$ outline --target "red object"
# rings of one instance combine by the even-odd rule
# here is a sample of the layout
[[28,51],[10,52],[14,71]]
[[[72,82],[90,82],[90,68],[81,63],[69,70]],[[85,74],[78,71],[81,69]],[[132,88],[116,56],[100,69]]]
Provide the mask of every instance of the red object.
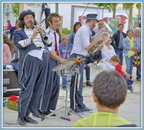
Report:
[[116,15],[116,18],[120,18],[120,22],[121,24],[125,24],[127,19],[128,19],[126,16],[122,15]]
[[58,48],[56,35],[56,32],[54,32],[55,43],[55,47],[56,55],[60,56],[60,54]]
[[[120,19],[120,23],[123,24],[125,24],[127,19],[128,19],[126,16],[122,15],[115,15],[117,16],[115,17]],[[106,17],[102,19],[108,24],[108,19],[112,17]]]
[[60,118],[66,120],[71,121],[71,119],[70,118],[62,117]]
[[102,18],[104,19],[102,20],[108,24],[108,17],[104,17],[106,18]]
[[9,97],[8,100],[16,102],[18,102],[18,97],[17,97],[14,95],[13,95]]
[[71,119],[69,118],[66,120],[71,121]]
[[78,17],[80,24],[81,22],[81,25],[85,24],[86,18],[86,16],[80,16]]
[[74,63],[78,64],[82,62],[81,61],[77,61]]
[[119,72],[123,77],[125,74],[122,70],[122,66],[119,64],[118,63],[115,67],[115,70]]

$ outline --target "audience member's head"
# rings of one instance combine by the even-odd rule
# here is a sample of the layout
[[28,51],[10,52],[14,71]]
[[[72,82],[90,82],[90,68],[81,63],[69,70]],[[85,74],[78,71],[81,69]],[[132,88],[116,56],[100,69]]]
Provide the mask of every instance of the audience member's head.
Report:
[[134,30],[134,35],[135,37],[139,37],[141,34],[141,29],[138,27],[137,26]]
[[13,52],[15,47],[14,43],[12,43],[8,37],[9,36],[5,33],[3,33],[3,44],[7,44],[9,47],[11,52]]
[[126,34],[128,37],[132,37],[134,32],[132,32],[134,31],[130,29],[128,30],[127,30]]
[[73,32],[76,33],[79,28],[80,28],[81,24],[80,22],[76,22],[73,27]]
[[18,20],[17,19],[15,23],[16,29],[19,29],[20,27],[20,21]]
[[7,23],[10,23],[10,20],[7,20]]
[[63,45],[67,45],[68,43],[68,36],[62,36],[61,38],[61,42]]
[[107,38],[109,39],[106,39],[106,41],[105,45],[108,46],[112,43],[112,42],[111,38]]
[[115,55],[110,58],[110,63],[114,66],[115,66],[120,63],[120,59],[118,55]]
[[124,103],[126,97],[127,91],[127,84],[124,78],[116,71],[104,71],[100,73],[99,73],[94,80],[93,87],[93,94],[94,100],[97,104],[98,105],[103,106],[105,107],[114,109],[119,107],[122,103]]
[[123,32],[124,28],[124,25],[122,24],[118,24],[118,30],[121,32]]
[[111,57],[110,60],[110,61],[114,61],[119,63],[120,61],[120,59],[118,55],[115,55]]
[[104,26],[104,21],[103,20],[99,20],[98,24],[97,22],[98,26],[98,29],[102,29]]

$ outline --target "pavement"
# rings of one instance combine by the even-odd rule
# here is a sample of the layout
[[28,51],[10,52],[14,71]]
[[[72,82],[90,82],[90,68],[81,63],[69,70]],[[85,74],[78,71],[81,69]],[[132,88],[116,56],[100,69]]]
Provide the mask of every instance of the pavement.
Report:
[[[27,123],[27,125],[25,126],[20,126],[17,122],[17,111],[7,108],[7,106],[3,107],[3,117],[2,124],[3,128],[12,129],[12,128],[17,129],[17,128],[20,129],[28,128],[33,129],[43,129],[58,128],[62,129],[61,128],[65,129],[72,128],[71,126],[75,123],[74,122],[84,117],[86,117],[90,115],[94,112],[97,112],[96,106],[94,102],[93,103],[92,92],[92,87],[84,87],[83,90],[84,103],[85,103],[87,107],[93,109],[93,111],[91,112],[86,112],[83,114],[75,114],[73,111],[71,114],[68,118],[70,118],[71,121],[65,120],[66,119],[61,119],[61,117],[65,117],[65,110],[67,110],[64,106],[66,105],[65,102],[66,91],[62,89],[62,86],[60,90],[59,98],[56,110],[56,115],[58,116],[54,117],[50,116],[42,121],[41,122],[41,118],[33,117],[35,116],[31,115],[29,116],[38,121],[38,124],[33,124]],[[135,124],[139,127],[143,126],[142,125],[142,120],[141,98],[142,100],[141,91],[141,82],[135,80],[135,67],[133,72],[134,72],[133,77],[134,83],[133,85],[134,93],[131,93],[128,89],[128,91],[125,103],[121,105],[119,109],[118,114],[127,120]],[[67,105],[69,108],[69,99],[68,97]]]

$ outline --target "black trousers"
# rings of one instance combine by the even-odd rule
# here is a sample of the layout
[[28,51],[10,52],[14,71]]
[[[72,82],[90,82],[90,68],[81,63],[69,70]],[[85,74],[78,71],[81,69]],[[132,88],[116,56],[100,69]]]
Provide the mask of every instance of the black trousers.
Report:
[[84,68],[86,72],[85,75],[86,73],[86,81],[90,80],[90,68],[87,64],[85,68],[84,66]]

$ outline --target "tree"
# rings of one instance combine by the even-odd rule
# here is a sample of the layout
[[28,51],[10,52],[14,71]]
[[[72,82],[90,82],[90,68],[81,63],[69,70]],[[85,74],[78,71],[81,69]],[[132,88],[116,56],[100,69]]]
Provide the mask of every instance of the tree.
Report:
[[19,3],[15,3],[13,4],[12,5],[12,12],[11,12],[14,16],[14,17],[18,18],[19,16],[19,10],[20,4]]
[[[132,15],[133,11],[134,3],[124,3],[123,6],[124,8],[128,8],[129,9],[128,22],[128,29],[133,28],[132,23]],[[137,8],[141,8],[141,4],[139,3],[137,3],[136,6]]]
[[119,3],[92,3],[95,5],[99,7],[105,8],[108,9],[109,12],[113,12],[113,18],[115,18],[116,8],[118,4]]
[[[123,7],[129,10],[128,19],[128,29],[130,29],[132,24],[132,15],[134,4],[137,8],[141,8],[141,3],[133,4],[135,3],[123,3]],[[94,3],[95,6],[96,4],[96,6],[108,9],[109,12],[113,12],[113,18],[115,18],[116,10],[116,8],[119,3]]]
[[58,13],[59,8],[58,7],[58,3],[55,3],[55,12]]

